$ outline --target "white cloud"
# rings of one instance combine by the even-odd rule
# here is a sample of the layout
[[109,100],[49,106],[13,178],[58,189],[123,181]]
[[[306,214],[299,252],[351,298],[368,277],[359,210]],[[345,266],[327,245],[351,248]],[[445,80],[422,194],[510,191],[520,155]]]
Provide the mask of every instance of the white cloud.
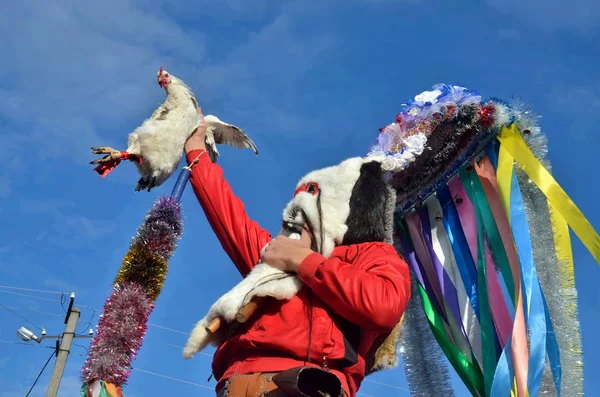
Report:
[[548,31],[567,29],[586,34],[598,29],[598,22],[600,19],[600,4],[595,0],[573,0],[567,3],[561,0],[486,0],[486,3],[502,13],[504,17],[516,18],[522,21],[520,23],[532,24],[543,30]]
[[49,227],[45,230],[37,234],[34,238],[37,242],[46,240],[63,248],[76,248],[90,244],[105,237],[117,229],[118,225],[115,221],[100,219],[93,219],[74,212],[76,206],[72,201],[66,200],[55,200],[51,199],[41,200],[26,199],[20,201],[20,212],[24,215],[38,215],[42,214],[46,215],[50,218]]

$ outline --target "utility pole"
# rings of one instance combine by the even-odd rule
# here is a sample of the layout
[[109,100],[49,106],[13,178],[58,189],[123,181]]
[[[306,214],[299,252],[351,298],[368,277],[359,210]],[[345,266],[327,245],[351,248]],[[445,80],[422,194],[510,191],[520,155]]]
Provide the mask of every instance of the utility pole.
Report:
[[40,343],[45,339],[56,339],[56,360],[55,364],[48,387],[46,397],[57,397],[59,388],[73,340],[75,338],[93,338],[94,334],[92,328],[90,328],[88,335],[75,335],[77,324],[80,317],[80,309],[73,307],[74,303],[75,294],[71,293],[69,305],[65,316],[64,323],[66,324],[65,329],[62,335],[46,335],[46,330],[42,328],[42,336],[38,337],[30,330],[23,326],[16,331],[19,338],[25,342],[33,341]]
[[55,366],[54,367],[48,387],[46,397],[56,397],[58,393],[59,388],[73,340],[80,315],[80,310],[73,307],[74,299],[74,294],[72,294],[71,298],[65,319],[66,326],[62,336],[60,345],[57,349]]

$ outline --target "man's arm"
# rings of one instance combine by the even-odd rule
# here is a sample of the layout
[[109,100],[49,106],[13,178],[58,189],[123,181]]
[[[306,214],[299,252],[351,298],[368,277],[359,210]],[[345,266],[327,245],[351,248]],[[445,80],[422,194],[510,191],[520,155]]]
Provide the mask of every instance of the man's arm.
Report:
[[[192,167],[190,179],[195,195],[203,209],[208,221],[224,249],[243,276],[246,276],[258,261],[260,257],[260,252],[264,245],[272,239],[270,233],[262,228],[246,214],[243,202],[234,195],[229,185],[223,176],[223,171],[220,166],[211,162],[206,152],[199,157],[198,162]],[[203,151],[194,150],[185,155],[189,164]]]
[[[246,214],[243,202],[234,195],[229,185],[223,176],[223,171],[220,166],[211,162],[205,147],[206,123],[202,124],[188,140],[185,145],[186,158],[189,165],[197,159],[197,163],[192,166],[190,180],[195,194],[204,211],[208,221],[224,249],[240,272],[245,277],[259,260],[261,250],[271,239],[269,232],[263,229]],[[202,118],[200,107],[197,111]]]
[[365,252],[359,253],[353,264],[344,262],[336,258],[327,258],[315,252],[307,256],[298,267],[299,278],[322,300],[341,316],[365,329],[388,333],[400,320],[410,297],[410,277],[407,264],[400,258],[393,247],[377,244],[373,244],[367,248]]

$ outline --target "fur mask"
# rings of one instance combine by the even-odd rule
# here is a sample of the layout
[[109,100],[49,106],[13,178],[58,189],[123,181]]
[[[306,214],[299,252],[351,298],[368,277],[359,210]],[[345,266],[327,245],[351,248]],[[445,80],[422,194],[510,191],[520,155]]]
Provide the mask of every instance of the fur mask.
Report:
[[395,201],[395,191],[384,182],[381,163],[356,157],[344,161],[337,165],[310,172],[299,181],[293,198],[287,205],[283,213],[283,233],[287,234],[300,231],[303,225],[307,225],[314,235],[318,252],[329,258],[335,246],[378,241],[392,242],[393,212]]

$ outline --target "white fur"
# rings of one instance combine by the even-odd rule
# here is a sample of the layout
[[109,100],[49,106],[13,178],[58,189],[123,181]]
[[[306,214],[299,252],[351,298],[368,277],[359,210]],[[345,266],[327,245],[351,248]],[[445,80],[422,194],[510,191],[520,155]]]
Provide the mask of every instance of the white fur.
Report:
[[[323,241],[321,241],[320,225],[317,207],[317,196],[307,192],[301,192],[292,199],[283,212],[284,221],[303,226],[309,220],[323,256],[329,257],[336,245],[341,243],[347,230],[346,221],[350,211],[349,202],[363,163],[362,158],[351,158],[338,165],[311,172],[301,179],[297,186],[310,182],[319,184],[323,227]],[[302,288],[303,284],[296,275],[259,284],[265,277],[284,275],[281,271],[263,263],[258,263],[248,275],[248,276],[213,304],[206,316],[196,324],[183,351],[183,358],[190,358],[209,344],[218,345],[222,340],[218,334],[212,337],[204,329],[217,316],[228,322],[234,320],[238,310],[254,296],[268,296],[283,300],[289,300]],[[300,238],[299,234],[292,234],[289,238]],[[301,208],[309,219],[303,219]]]
[[[192,358],[194,354],[205,348],[208,344],[217,345],[222,341],[218,333],[212,339],[205,329],[214,318],[219,317],[226,322],[233,321],[238,311],[254,297],[272,297],[282,300],[290,300],[302,287],[303,283],[295,276],[289,276],[280,270],[263,263],[258,263],[244,279],[212,305],[207,315],[197,323],[190,336],[183,351],[183,357],[187,359]],[[289,236],[299,240],[299,234]],[[288,276],[283,278],[280,276]]]
[[[168,179],[176,169],[180,160],[185,142],[201,122],[197,112],[196,100],[191,89],[180,80],[171,75],[171,83],[166,90],[167,97],[164,103],[155,111],[151,117],[129,135],[127,152],[142,157],[143,163],[137,167],[141,177],[147,180],[156,179],[154,185],[158,186]],[[163,119],[159,119],[165,111],[167,112]]]
[[[360,170],[364,159],[356,157],[344,161],[338,165],[314,171],[308,174],[299,181],[297,187],[309,182],[314,182],[319,185],[323,227],[323,241],[321,241],[321,233],[317,205],[317,196],[307,192],[300,192],[287,205],[283,213],[284,222],[300,223],[309,222],[313,228],[313,232],[323,255],[329,257],[335,246],[341,243],[347,230],[346,221],[350,211],[349,203],[354,186],[360,175]],[[297,209],[302,209],[309,219],[305,220],[301,219],[302,213]]]

